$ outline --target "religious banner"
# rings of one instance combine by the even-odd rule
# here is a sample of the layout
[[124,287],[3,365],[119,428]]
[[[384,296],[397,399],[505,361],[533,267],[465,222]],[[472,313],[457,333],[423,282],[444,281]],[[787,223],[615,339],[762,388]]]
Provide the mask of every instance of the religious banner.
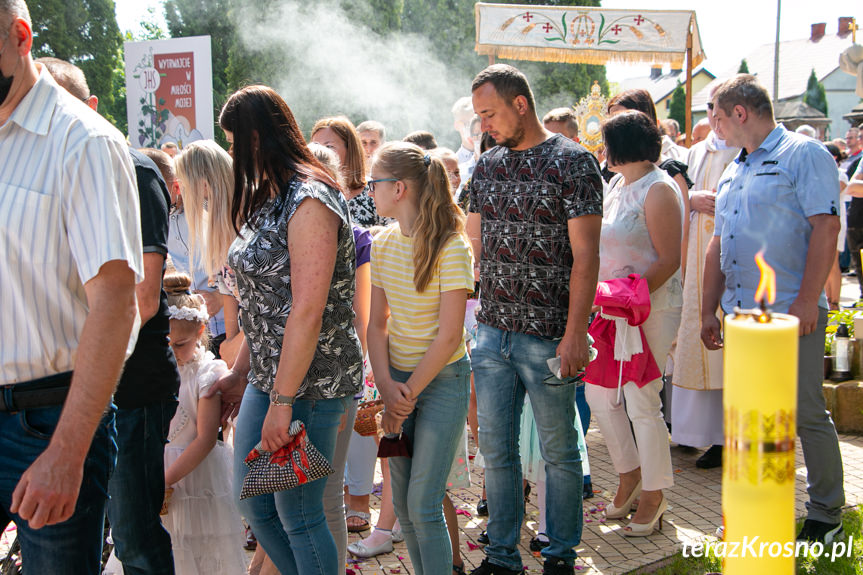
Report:
[[136,147],[159,147],[167,142],[175,143],[181,150],[185,144],[197,140],[214,138],[214,130],[211,47],[209,35],[165,40],[125,43],[125,60],[129,140]]
[[480,54],[503,58],[553,62],[603,64],[610,61],[664,63],[682,66],[687,48],[687,35],[692,32],[693,67],[704,59],[694,11],[624,10],[574,6],[570,7],[515,5],[477,3],[475,7],[476,19],[476,51]]

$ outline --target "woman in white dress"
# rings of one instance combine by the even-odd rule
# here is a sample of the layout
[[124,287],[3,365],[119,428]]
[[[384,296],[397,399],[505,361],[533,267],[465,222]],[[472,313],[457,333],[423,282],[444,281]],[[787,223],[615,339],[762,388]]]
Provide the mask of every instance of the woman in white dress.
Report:
[[[611,118],[602,125],[609,168],[618,174],[611,181],[603,203],[599,280],[603,281],[638,274],[647,282],[650,293],[650,314],[642,327],[649,349],[657,363],[661,366],[678,329],[682,293],[680,270],[683,203],[675,181],[655,165],[660,153],[660,134],[655,122],[642,112],[626,111]],[[661,412],[660,392],[663,380],[659,377],[651,381],[624,381],[622,387],[625,405],[619,399],[619,389],[602,386],[588,380],[586,397],[608,447],[619,481],[614,501],[607,509],[608,518],[623,518],[628,515],[636,498],[640,494],[640,503],[630,523],[622,533],[627,536],[646,536],[652,533],[668,504],[662,490],[672,486],[673,478],[667,432]]]

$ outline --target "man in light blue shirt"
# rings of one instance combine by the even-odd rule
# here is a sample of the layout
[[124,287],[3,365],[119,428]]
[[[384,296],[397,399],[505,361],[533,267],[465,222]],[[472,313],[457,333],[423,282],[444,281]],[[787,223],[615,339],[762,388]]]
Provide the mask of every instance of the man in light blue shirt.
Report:
[[833,158],[819,142],[790,132],[775,123],[769,95],[753,76],[741,74],[719,86],[711,100],[717,134],[731,145],[743,148],[738,158],[727,167],[717,187],[715,230],[706,255],[702,317],[702,339],[708,349],[718,349],[722,346],[721,325],[715,314],[720,301],[724,313],[732,313],[735,307],[755,308],[754,294],[761,275],[753,257],[763,248],[766,261],[776,272],[777,298],[771,309],[800,318],[797,425],[808,473],[808,517],[798,538],[829,544],[842,534],[841,508],[844,504],[843,471],[837,436],[822,395],[824,341],[827,318],[827,303],[823,288],[833,260],[839,227],[838,173]]

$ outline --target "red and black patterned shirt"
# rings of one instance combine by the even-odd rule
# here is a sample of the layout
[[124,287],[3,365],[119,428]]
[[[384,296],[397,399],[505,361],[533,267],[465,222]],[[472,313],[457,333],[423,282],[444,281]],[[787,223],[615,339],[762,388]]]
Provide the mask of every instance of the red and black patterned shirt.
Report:
[[470,212],[480,214],[482,251],[480,265],[481,309],[478,316],[480,322],[503,330],[554,338],[561,337],[565,331],[569,304],[569,282],[573,259],[568,232],[568,220],[586,215],[602,215],[603,183],[597,160],[583,147],[560,135],[555,135],[531,149],[516,151],[498,145],[481,156],[473,174],[470,189]]

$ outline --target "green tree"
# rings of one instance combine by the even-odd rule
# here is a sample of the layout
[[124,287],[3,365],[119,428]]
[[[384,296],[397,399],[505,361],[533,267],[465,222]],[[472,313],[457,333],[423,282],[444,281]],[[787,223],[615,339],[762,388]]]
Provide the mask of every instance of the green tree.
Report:
[[672,95],[670,104],[668,117],[677,121],[682,130],[685,129],[686,121],[686,98],[685,89],[682,83],[678,81],[677,85]]
[[475,37],[474,26],[474,2],[470,0],[404,0],[401,32],[412,33],[427,37],[429,41],[434,47],[434,55],[457,70],[478,71],[483,67],[486,58],[475,53],[473,46]]
[[367,0],[361,3],[354,0],[340,0],[340,5],[350,19],[361,23],[377,34],[384,35],[394,30],[400,30],[402,26],[402,17],[405,6],[405,0]]
[[[274,50],[250,49],[244,44],[239,30],[233,28],[229,36],[230,42],[228,49],[228,64],[226,70],[226,85],[228,94],[245,85],[256,83],[273,85],[280,74],[290,67],[291,54],[280,53]],[[247,30],[270,25],[269,17],[276,12],[280,3],[278,0],[228,0],[229,7],[226,20],[236,24],[240,10],[249,20],[243,23]]]
[[[542,114],[550,108],[577,104],[581,97],[588,95],[594,80],[598,80],[602,92],[608,94],[608,88],[605,65],[598,65],[519,61],[511,63],[525,73],[531,83],[537,103],[538,113]],[[600,7],[600,0],[503,0],[503,3],[514,4],[565,6],[583,6]],[[476,25],[472,23],[471,29]]]
[[[217,115],[224,104],[229,93],[228,73],[230,49],[236,41],[233,21],[227,16],[231,7],[229,0],[166,0],[164,7],[165,17],[171,37],[177,38],[184,37],[209,35],[211,39],[212,72],[213,76],[213,100],[214,110]],[[227,143],[221,130],[216,129],[215,133],[217,141],[227,148]]]
[[[475,36],[475,23],[474,4],[473,0],[404,0],[403,31],[426,35],[436,48],[437,55],[444,61],[472,76],[488,64],[487,57],[478,55],[474,50]],[[515,66],[528,77],[537,102],[537,111],[541,114],[551,108],[574,104],[589,92],[594,80],[598,80],[603,91],[608,92],[605,67],[596,65],[502,60]],[[504,3],[536,5],[567,5],[600,6],[599,0],[500,0]]]
[[148,7],[146,16],[138,25],[137,29],[123,31],[124,41],[142,41],[166,39],[170,37],[168,31],[165,30],[157,20],[156,8],[152,7]]
[[[122,134],[128,134],[128,121],[125,74],[125,60],[122,46],[119,50],[115,68],[112,72],[112,92],[114,96],[112,102],[100,102],[99,111],[112,121]],[[148,14],[135,31],[126,30],[123,34],[123,42],[131,42],[165,39],[167,34],[156,21],[156,16],[153,8],[148,8]]]
[[826,115],[828,111],[828,106],[826,96],[825,88],[823,84],[819,82],[814,69],[812,69],[810,76],[808,80],[807,87],[803,100],[805,103],[820,111]]
[[[113,0],[29,0],[28,4],[33,21],[34,42],[33,53],[35,57],[51,56],[68,61],[80,67],[86,75],[91,92],[99,97],[104,109],[112,110],[114,98],[114,71],[122,61],[120,57],[121,37],[115,15],[115,4]],[[105,116],[116,123],[117,119],[109,112]]]
[[[213,63],[216,110],[221,106],[221,97],[248,83],[261,83],[278,87],[286,81],[311,85],[332,80],[328,74],[338,73],[342,81],[362,72],[355,70],[338,70],[310,68],[304,52],[267,39],[265,35],[255,35],[256,30],[272,30],[275,19],[287,0],[165,0],[166,17],[171,35],[210,34],[213,38]],[[325,9],[342,12],[346,20],[356,27],[356,33],[384,40],[383,51],[387,49],[386,39],[392,37],[394,47],[416,35],[418,42],[428,46],[428,57],[447,64],[449,85],[463,86],[462,95],[469,95],[469,80],[487,65],[488,59],[475,53],[475,0],[326,0]],[[511,61],[529,78],[535,94],[539,113],[558,106],[573,104],[588,93],[594,80],[598,80],[603,90],[607,91],[605,67],[599,66]],[[322,113],[347,113],[356,120],[365,119],[359,107],[349,98],[336,103],[322,100],[316,91],[302,88],[301,125]],[[296,19],[281,24],[287,36],[297,27],[311,24],[303,16],[321,7],[297,1]],[[547,4],[599,6],[599,0],[507,0],[512,3]],[[346,41],[343,37],[327,36],[333,32],[318,20],[320,50],[326,50],[328,42]],[[431,125],[448,125],[448,104],[442,103]],[[417,71],[423,68],[423,56],[416,59]]]
[[109,119],[122,134],[128,134],[128,119],[126,105],[125,66],[124,57],[122,48],[118,48],[115,68],[112,71],[111,82],[113,98],[109,101],[100,100],[99,105],[99,112]]
[[743,74],[748,74],[750,73],[746,59],[742,59],[739,67],[737,72]]

